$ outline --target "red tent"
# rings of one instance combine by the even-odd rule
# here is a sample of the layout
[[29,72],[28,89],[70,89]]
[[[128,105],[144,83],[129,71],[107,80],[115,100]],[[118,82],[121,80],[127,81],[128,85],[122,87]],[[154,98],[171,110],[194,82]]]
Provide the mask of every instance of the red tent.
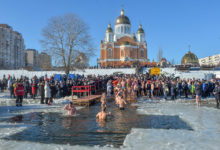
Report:
[[119,81],[119,79],[114,80],[112,83],[114,86],[118,86],[117,85]]

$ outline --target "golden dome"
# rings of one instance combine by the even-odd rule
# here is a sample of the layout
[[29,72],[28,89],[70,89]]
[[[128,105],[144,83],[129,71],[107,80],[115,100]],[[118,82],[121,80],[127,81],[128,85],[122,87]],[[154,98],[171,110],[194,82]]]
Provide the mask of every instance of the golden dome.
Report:
[[122,8],[121,12],[121,16],[117,17],[115,24],[115,25],[118,24],[130,24],[130,21],[128,17],[124,15],[124,11]]
[[198,65],[199,63],[198,59],[196,55],[189,51],[188,52],[188,53],[184,55],[181,61],[181,64],[184,65],[189,64]]
[[144,31],[141,24],[140,23],[139,28],[137,32],[138,33],[144,33]]
[[109,24],[107,29],[106,32],[106,33],[113,32],[112,27],[111,29],[111,24]]

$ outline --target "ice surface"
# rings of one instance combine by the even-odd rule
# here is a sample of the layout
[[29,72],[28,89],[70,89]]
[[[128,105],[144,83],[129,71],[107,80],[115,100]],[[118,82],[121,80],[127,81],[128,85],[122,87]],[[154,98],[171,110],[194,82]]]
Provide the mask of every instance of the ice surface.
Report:
[[173,149],[177,150],[182,149],[215,149],[219,149],[220,145],[220,121],[219,110],[214,108],[205,106],[198,108],[195,104],[174,102],[164,102],[162,101],[160,102],[145,101],[141,103],[140,102],[138,111],[140,114],[171,115],[177,115],[183,120],[189,124],[195,131],[181,130],[167,130],[161,129],[157,130],[153,129],[132,129],[131,133],[126,138],[123,144],[132,149],[144,149],[142,148],[151,149]]
[[[193,103],[187,103],[187,100],[168,101],[162,100],[161,101],[155,100],[145,100],[141,98],[138,103],[132,104],[138,107],[137,111],[139,114],[179,116],[183,120],[193,128],[193,131],[188,130],[162,129],[141,129],[133,128],[130,134],[128,134],[124,142],[124,145],[119,149],[150,150],[161,150],[159,149],[176,150],[184,149],[191,150],[201,149],[208,150],[219,150],[220,144],[220,119],[219,110],[212,107],[203,106],[199,108]],[[27,114],[33,112],[56,112],[63,113],[65,116],[65,112],[63,109],[64,104],[69,102],[68,98],[66,98],[55,100],[55,104],[51,106],[45,105],[41,105],[35,100],[29,99],[25,100],[25,103],[23,107],[14,107],[14,99],[8,98],[7,94],[0,94],[0,140],[0,150],[4,150],[8,149],[12,150],[17,149],[23,149],[30,150],[34,149],[38,150],[61,149],[59,150],[68,149],[83,150],[92,149],[90,150],[102,149],[106,150],[111,149],[115,149],[108,145],[104,147],[95,146],[91,147],[83,146],[78,146],[51,144],[45,144],[34,142],[35,143],[30,142],[7,140],[1,139],[16,133],[21,132],[30,126],[26,124],[22,123],[14,123],[4,122],[3,120],[8,117],[14,116],[20,114]],[[78,110],[82,107],[77,107]]]

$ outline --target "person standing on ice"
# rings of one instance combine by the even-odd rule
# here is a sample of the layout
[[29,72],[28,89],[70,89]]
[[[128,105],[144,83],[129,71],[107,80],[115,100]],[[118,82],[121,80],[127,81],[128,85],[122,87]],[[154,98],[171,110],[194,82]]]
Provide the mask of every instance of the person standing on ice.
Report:
[[190,91],[192,95],[192,98],[195,98],[195,87],[194,80],[191,84]]
[[3,75],[3,79],[2,82],[3,80],[4,90],[6,90],[7,86],[7,82],[8,82],[5,75]]
[[49,82],[48,80],[45,84],[44,88],[45,92],[46,105],[47,103],[48,105],[48,100],[50,100],[51,96],[51,91]]
[[196,101],[198,108],[201,104],[201,100],[202,90],[202,86],[200,81],[198,81],[195,88],[196,100]]
[[15,88],[14,91],[14,93],[16,97],[16,104],[17,108],[18,106],[22,106],[22,104],[24,93],[24,88],[22,84],[23,83],[18,83]]
[[39,91],[41,98],[41,104],[44,104],[44,92],[45,94],[44,87],[44,81],[40,81],[39,86]]
[[215,85],[215,89],[213,91],[214,96],[215,94],[216,104],[216,108],[220,109],[219,108],[220,98],[220,87],[219,82],[216,82]]
[[37,85],[35,79],[33,80],[32,89],[32,93],[33,99],[35,99],[37,91]]
[[0,79],[0,87],[2,93],[4,90],[3,80],[2,82]]
[[107,84],[107,96],[110,97],[112,92],[112,84],[110,79]]
[[10,96],[11,98],[14,97],[14,94],[13,81],[11,77],[10,78],[8,81],[8,88],[10,91]]

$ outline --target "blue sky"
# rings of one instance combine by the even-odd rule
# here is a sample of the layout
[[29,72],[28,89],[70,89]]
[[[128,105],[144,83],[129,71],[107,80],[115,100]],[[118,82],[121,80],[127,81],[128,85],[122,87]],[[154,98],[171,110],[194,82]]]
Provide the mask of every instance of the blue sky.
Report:
[[96,64],[96,58],[100,56],[100,40],[104,40],[105,30],[110,22],[113,26],[116,19],[120,14],[120,11],[123,6],[125,11],[125,15],[129,17],[131,24],[132,32],[136,32],[140,23],[141,23],[145,31],[148,50],[148,56],[150,60],[156,60],[159,47],[163,48],[163,56],[170,60],[174,59],[178,63],[180,62],[181,58],[188,50],[188,46],[191,45],[191,51],[197,55],[200,58],[220,53],[220,0],[0,0],[0,23],[4,23],[8,24],[23,35],[25,42],[26,48],[32,48],[41,51],[43,50],[39,41],[42,37],[42,30],[46,25],[49,18],[53,16],[60,16],[69,13],[75,13],[89,25],[91,34],[96,51],[96,57],[93,57],[90,61],[91,66]]

